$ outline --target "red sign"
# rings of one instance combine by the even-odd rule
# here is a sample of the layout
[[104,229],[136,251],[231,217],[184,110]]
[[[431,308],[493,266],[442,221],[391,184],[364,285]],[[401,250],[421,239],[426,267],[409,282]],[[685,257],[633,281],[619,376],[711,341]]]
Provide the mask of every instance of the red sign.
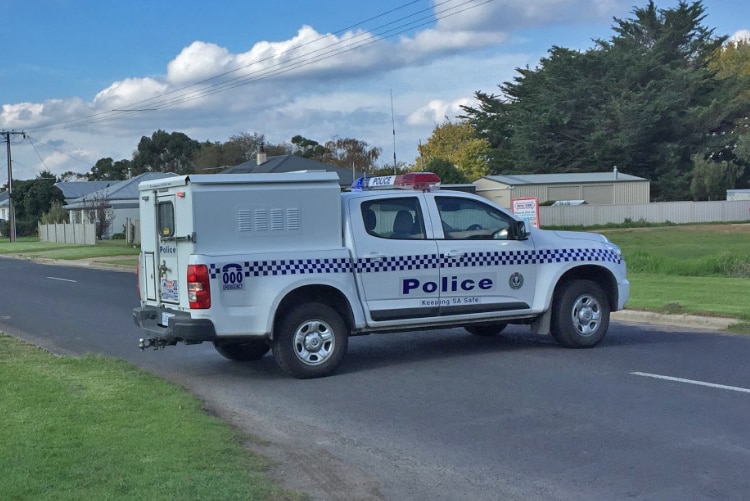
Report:
[[539,205],[537,197],[528,197],[526,198],[513,198],[511,202],[511,207],[512,213],[527,223],[527,225],[532,226],[536,228],[540,228]]

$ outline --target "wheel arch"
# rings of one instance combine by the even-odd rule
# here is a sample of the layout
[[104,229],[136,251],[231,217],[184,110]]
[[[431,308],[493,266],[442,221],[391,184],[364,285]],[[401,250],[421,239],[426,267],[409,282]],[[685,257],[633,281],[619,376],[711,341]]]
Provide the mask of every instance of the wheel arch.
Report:
[[302,304],[313,302],[324,304],[335,310],[340,316],[346,324],[348,330],[351,331],[355,324],[354,316],[350,302],[346,295],[338,289],[329,285],[317,284],[315,285],[309,285],[300,287],[289,292],[280,302],[273,319],[273,328],[271,332],[271,339],[275,334],[275,330],[281,318],[293,307]]
[[572,281],[582,279],[590,280],[598,284],[604,292],[611,311],[616,311],[618,303],[618,289],[616,280],[614,275],[611,271],[604,267],[595,265],[584,265],[572,268],[564,273],[558,280],[555,286],[552,297],[554,299],[564,285]]

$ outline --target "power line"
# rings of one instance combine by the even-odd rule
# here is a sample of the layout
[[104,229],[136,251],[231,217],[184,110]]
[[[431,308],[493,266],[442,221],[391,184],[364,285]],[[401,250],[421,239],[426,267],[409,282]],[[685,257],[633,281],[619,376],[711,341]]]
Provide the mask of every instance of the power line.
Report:
[[42,158],[37,149],[33,141],[32,142],[30,137],[29,136],[29,141],[32,146],[33,149],[40,161],[46,170],[49,170],[46,165],[43,158]]
[[[77,162],[88,167],[91,167],[91,162],[75,157],[67,153],[42,142],[38,141],[36,137],[32,136],[27,133],[26,138],[31,144],[38,156],[41,158],[36,147],[44,148],[57,153]],[[44,166],[44,162],[42,159],[42,163]],[[46,164],[44,168],[47,168]]]
[[[42,127],[31,129],[36,131],[53,130],[99,124],[121,118],[124,113],[130,114],[167,109],[198,99],[206,97],[273,77],[279,76],[386,39],[392,38],[405,32],[461,13],[488,3],[494,0],[465,0],[457,4],[450,0],[445,0],[429,8],[421,9],[380,25],[367,32],[360,33],[348,39],[337,39],[337,41],[316,49],[296,54],[299,50],[329,38],[329,35],[323,35],[311,41],[291,47],[280,54],[276,54],[174,90],[115,109],[104,111],[80,118],[55,123]],[[334,35],[340,34],[373,20],[379,19],[416,3],[415,0],[335,32]],[[274,64],[260,70],[247,72],[230,78],[223,78],[282,55],[291,55],[286,61]]]

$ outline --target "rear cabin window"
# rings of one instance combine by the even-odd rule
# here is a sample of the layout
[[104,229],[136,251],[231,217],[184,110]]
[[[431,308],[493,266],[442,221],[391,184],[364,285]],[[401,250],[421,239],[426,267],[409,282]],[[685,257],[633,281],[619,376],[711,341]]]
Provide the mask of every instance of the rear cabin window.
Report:
[[175,226],[174,223],[174,210],[172,202],[160,202],[158,205],[158,212],[157,221],[160,237],[170,237],[174,235]]
[[420,207],[419,201],[415,196],[406,198],[397,198],[381,199],[362,203],[361,208],[364,225],[367,233],[375,237],[393,239],[425,239],[424,221]]

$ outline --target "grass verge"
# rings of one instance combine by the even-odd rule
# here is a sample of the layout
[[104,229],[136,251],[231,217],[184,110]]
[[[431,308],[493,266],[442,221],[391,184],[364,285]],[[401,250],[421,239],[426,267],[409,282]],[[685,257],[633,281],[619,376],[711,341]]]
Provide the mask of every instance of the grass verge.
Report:
[[728,330],[735,332],[750,334],[750,224],[709,224],[642,228],[638,229],[608,229],[601,232],[621,247],[628,266],[628,277],[631,282],[631,295],[627,305],[628,309],[654,311],[669,314],[687,314],[736,318],[739,322]]
[[628,309],[654,311],[670,314],[687,314],[728,317],[750,321],[750,280],[737,278],[711,277],[692,277],[661,275],[642,273],[628,273],[628,279],[630,280],[632,293],[627,305]]
[[195,499],[300,499],[299,495],[283,490],[265,475],[266,461],[243,447],[242,441],[231,428],[205,413],[199,402],[182,389],[139,370],[125,362],[98,356],[58,357],[0,333],[0,422],[0,440],[3,450],[0,460],[0,497],[4,499]]
[[621,247],[630,273],[649,273],[661,275],[742,278],[750,278],[750,224],[717,224],[715,225],[691,225],[602,231],[608,238]]
[[119,256],[138,256],[139,248],[129,244],[122,240],[99,241],[94,245],[84,245],[41,242],[35,237],[21,237],[16,242],[0,241],[0,254],[14,254],[31,257],[68,260],[87,259],[98,257]]

